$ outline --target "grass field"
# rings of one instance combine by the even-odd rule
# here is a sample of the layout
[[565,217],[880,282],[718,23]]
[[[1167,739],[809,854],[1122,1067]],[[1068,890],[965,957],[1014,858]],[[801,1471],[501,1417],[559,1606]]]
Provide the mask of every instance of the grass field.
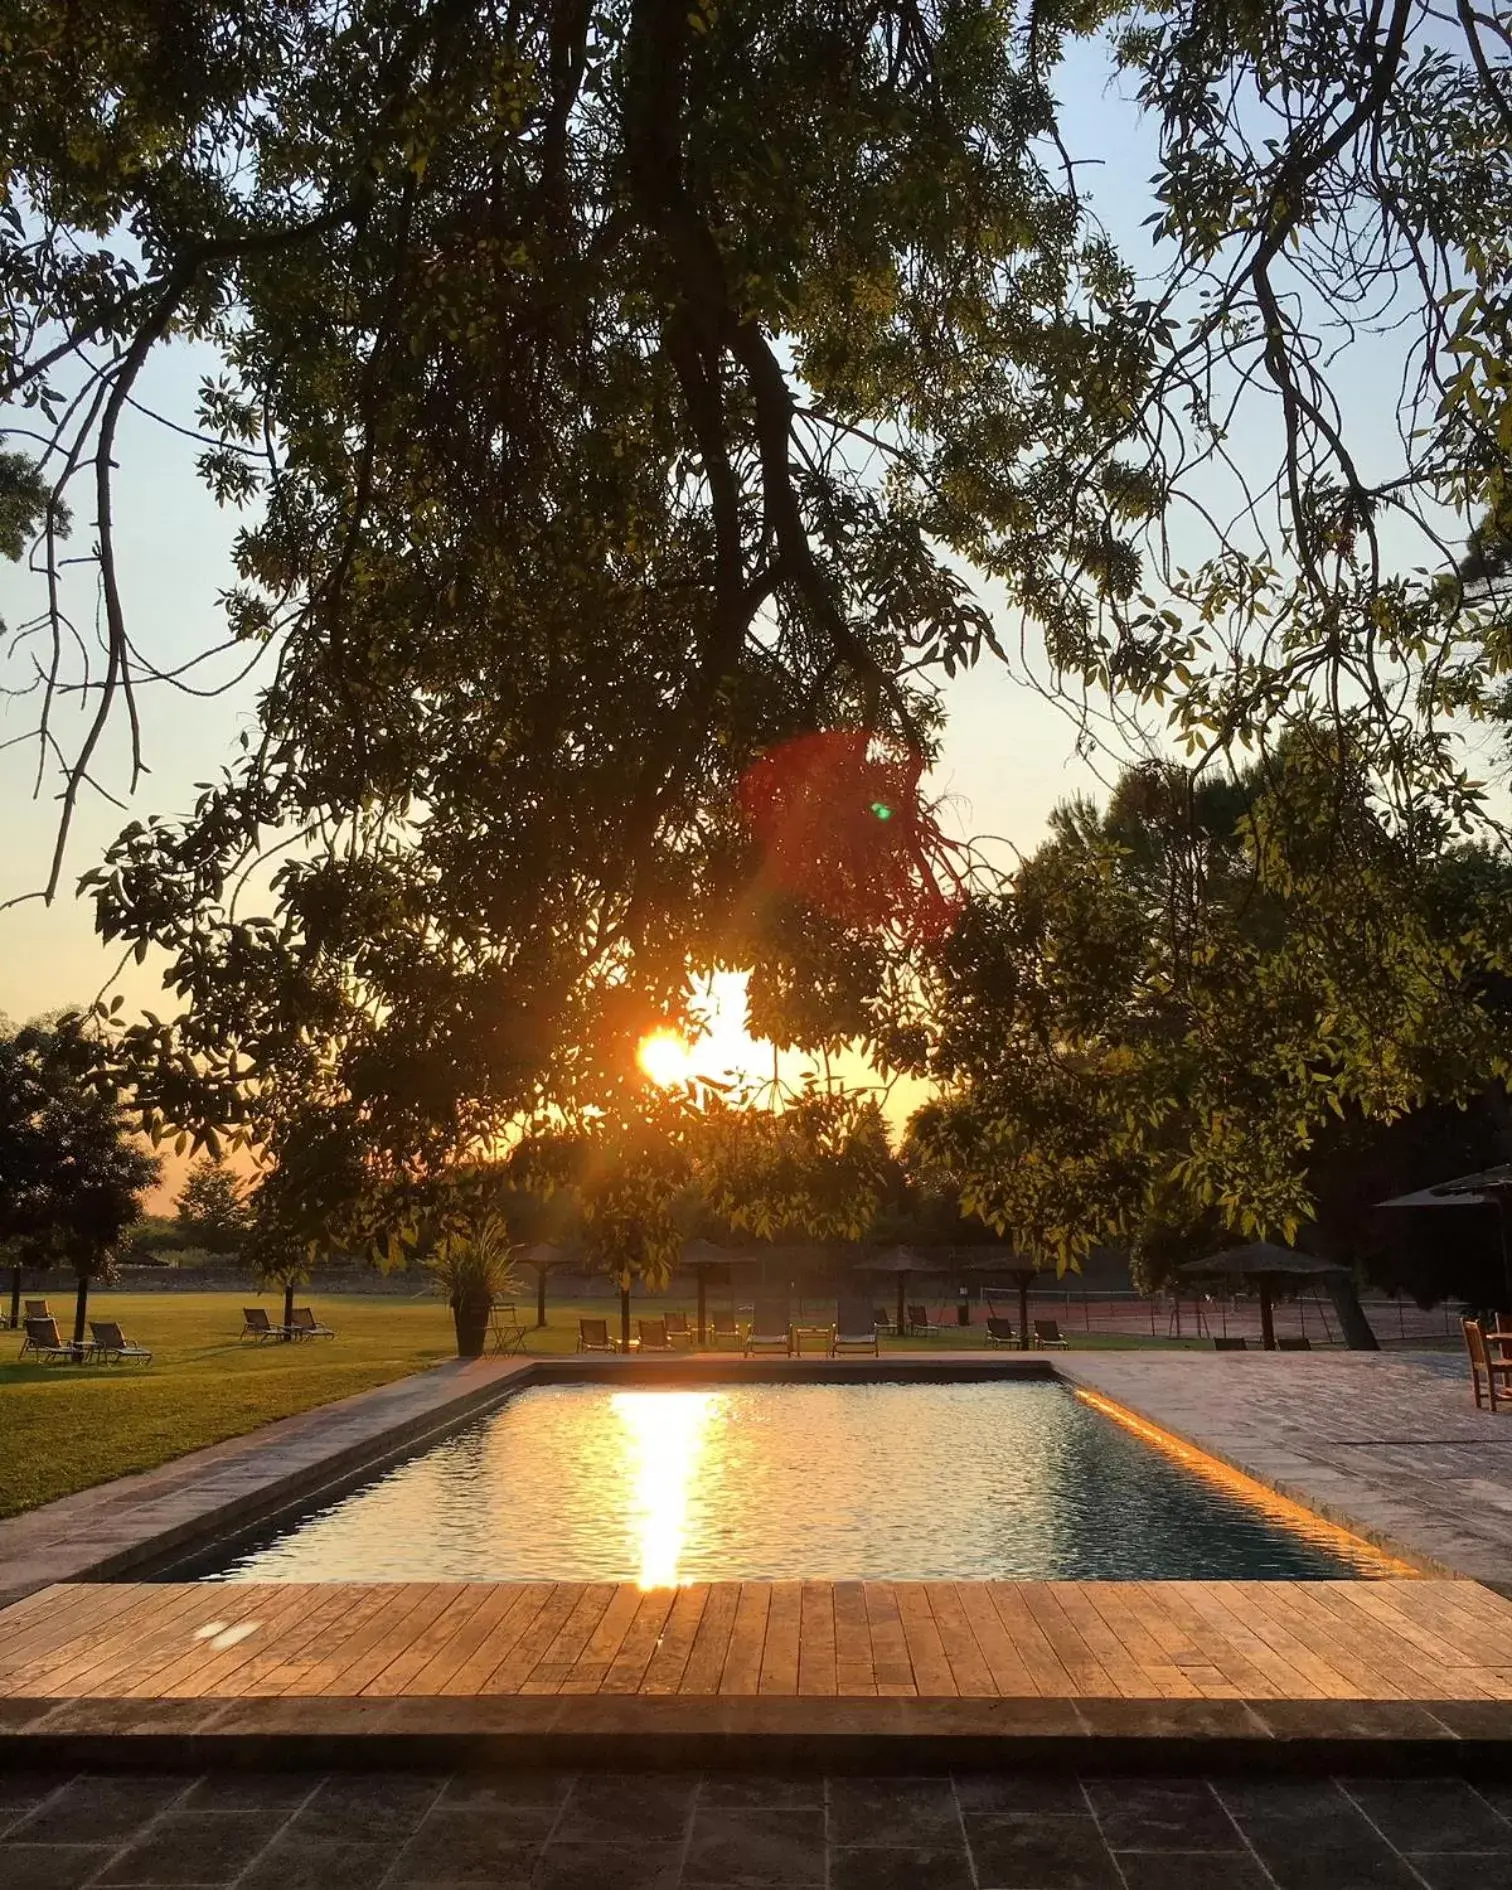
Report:
[[[455,1355],[451,1315],[439,1297],[343,1296],[306,1300],[339,1337],[294,1345],[239,1343],[242,1299],[252,1304],[257,1295],[98,1293],[90,1303],[97,1316],[120,1321],[128,1334],[154,1351],[152,1365],[39,1365],[15,1363],[18,1335],[0,1333],[0,1516],[11,1515],[120,1475],[154,1467],[174,1457],[400,1377]],[[530,1352],[564,1354],[575,1350],[580,1311],[606,1316],[618,1331],[617,1301],[552,1304],[546,1330],[530,1332]],[[942,1349],[982,1345],[982,1330],[946,1328],[927,1344]],[[1118,1348],[1140,1342],[1126,1338],[1072,1333],[1072,1344]],[[691,1300],[636,1300],[634,1313],[682,1304],[692,1314]],[[65,1332],[71,1328],[72,1306],[51,1302]],[[281,1296],[262,1296],[274,1319],[281,1317]],[[532,1322],[535,1306],[521,1303],[520,1317]]]

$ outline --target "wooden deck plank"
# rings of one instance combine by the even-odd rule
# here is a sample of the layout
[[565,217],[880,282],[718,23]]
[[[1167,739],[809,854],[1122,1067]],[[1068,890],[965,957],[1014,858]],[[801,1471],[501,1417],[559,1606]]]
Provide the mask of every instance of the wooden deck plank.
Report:
[[1185,1581],[1172,1584],[1191,1608],[1221,1636],[1224,1651],[1221,1664],[1230,1675],[1241,1665],[1260,1674],[1272,1689],[1268,1695],[1257,1693],[1251,1697],[1301,1698],[1332,1698],[1319,1683],[1302,1673],[1282,1653],[1278,1653],[1242,1613],[1236,1613],[1225,1604],[1222,1591],[1231,1584],[1202,1581]]
[[1222,1589],[1221,1604],[1288,1666],[1293,1675],[1316,1687],[1319,1697],[1346,1699],[1361,1697],[1356,1684],[1295,1631],[1295,1623],[1284,1616],[1276,1619],[1265,1605],[1264,1593],[1259,1584],[1237,1581],[1205,1584],[1209,1590]]
[[575,1671],[577,1662],[613,1599],[617,1585],[612,1583],[582,1584],[575,1605],[519,1690],[523,1694],[556,1694]]
[[807,1580],[801,1586],[799,1652],[797,1691],[802,1696],[832,1697],[838,1693],[838,1664],[834,1596],[834,1584]]
[[[361,1692],[374,1697],[396,1697],[409,1691],[412,1682],[440,1653],[453,1646],[466,1627],[489,1602],[494,1591],[492,1584],[476,1584],[436,1611],[427,1624],[410,1621],[401,1647],[378,1673],[363,1682]],[[388,1636],[385,1622],[371,1613],[363,1615],[356,1632],[343,1640],[326,1661],[328,1690],[337,1691],[335,1679]]]
[[1069,1674],[1079,1694],[1091,1697],[1147,1697],[1151,1688],[1144,1675],[1129,1660],[1125,1648],[1076,1584],[1027,1585],[1024,1594],[1025,1606],[1063,1669]]
[[140,1605],[139,1592],[129,1585],[69,1584],[42,1589],[0,1613],[0,1687],[18,1670],[48,1660],[69,1642],[92,1629],[102,1633],[112,1619]]
[[916,1690],[920,1697],[958,1697],[958,1690],[930,1604],[927,1586],[919,1582],[898,1582],[894,1588]]
[[1264,1674],[1245,1659],[1226,1636],[1216,1631],[1191,1605],[1184,1593],[1179,1593],[1180,1584],[1165,1582],[1142,1583],[1150,1607],[1157,1609],[1185,1632],[1192,1644],[1200,1648],[1206,1664],[1184,1663],[1184,1669],[1198,1682],[1205,1698],[1274,1698],[1274,1686]]
[[993,1697],[997,1693],[992,1674],[975,1637],[961,1601],[957,1584],[948,1582],[929,1582],[926,1587],[930,1608],[958,1694],[964,1697]]
[[35,1653],[6,1677],[5,1691],[23,1694],[89,1695],[124,1675],[133,1675],[144,1658],[155,1658],[160,1665],[178,1658],[188,1649],[203,1653],[193,1634],[206,1617],[230,1625],[236,1616],[234,1607],[200,1610],[200,1599],[189,1593],[172,1592],[159,1597],[138,1588],[130,1591],[130,1605],[109,1609],[93,1620],[87,1605],[68,1600],[54,1646]]
[[720,1695],[753,1695],[759,1692],[770,1592],[768,1583],[741,1583],[738,1602],[719,1686]]
[[641,1691],[649,1695],[670,1695],[678,1692],[693,1650],[702,1616],[708,1600],[709,1584],[695,1583],[677,1590],[658,1645],[647,1668]]
[[1429,1629],[1391,1605],[1391,1596],[1371,1593],[1378,1585],[1369,1583],[1319,1583],[1313,1597],[1337,1619],[1345,1636],[1366,1631],[1372,1645],[1390,1644],[1413,1671],[1436,1680],[1451,1676],[1455,1690],[1449,1697],[1498,1697],[1492,1686],[1483,1685],[1479,1677],[1481,1663],[1474,1658],[1474,1650]]
[[862,1583],[848,1581],[832,1584],[837,1693],[848,1696],[875,1696],[877,1690],[871,1638]]
[[591,1694],[599,1691],[640,1608],[642,1591],[633,1583],[616,1584],[613,1596],[568,1676],[563,1681],[558,1691],[569,1694]]
[[289,1638],[300,1633],[302,1624],[319,1605],[322,1593],[329,1599],[332,1591],[319,1584],[291,1583],[256,1587],[244,1617],[236,1626],[249,1631],[233,1646],[217,1652],[211,1640],[198,1646],[165,1675],[158,1678],[150,1692],[156,1697],[234,1697],[251,1672],[263,1669],[282,1657]]
[[758,1685],[760,1693],[793,1696],[798,1692],[802,1584],[795,1580],[772,1582]]
[[1373,1630],[1368,1616],[1348,1627],[1312,1592],[1315,1584],[1301,1581],[1288,1583],[1260,1582],[1252,1584],[1260,1604],[1276,1619],[1284,1619],[1291,1630],[1356,1688],[1359,1696],[1375,1698],[1454,1697],[1454,1690],[1439,1676],[1421,1676],[1413,1666],[1417,1653],[1405,1642],[1389,1636],[1383,1641]]
[[740,1583],[722,1581],[711,1583],[687,1664],[679,1683],[679,1694],[711,1696],[719,1692],[740,1598]]
[[863,1585],[872,1650],[877,1695],[895,1697],[916,1696],[917,1689],[895,1590],[893,1584],[868,1582]]
[[605,1694],[638,1692],[657,1647],[677,1593],[675,1589],[649,1589],[642,1594],[640,1605],[598,1690]]
[[1044,1697],[1075,1697],[1079,1690],[1074,1678],[1060,1658],[1031,1610],[1022,1583],[993,1582],[985,1585],[992,1604],[1005,1631],[1033,1680],[1035,1691]]
[[390,1584],[339,1584],[318,1598],[280,1633],[276,1640],[252,1647],[245,1668],[227,1678],[227,1690],[239,1697],[270,1697],[286,1692],[293,1696],[315,1695],[323,1691],[336,1691],[328,1679],[323,1686],[317,1676],[323,1669],[332,1679],[346,1659],[338,1652],[343,1630],[354,1612],[366,1620],[370,1606],[380,1619],[392,1614],[396,1597]]
[[985,1583],[960,1583],[958,1587],[962,1608],[992,1680],[997,1697],[1040,1697],[1039,1689],[1020,1650],[1006,1629]]
[[451,1647],[437,1654],[428,1666],[415,1676],[408,1690],[412,1697],[464,1697],[474,1695],[539,1614],[551,1596],[553,1583],[499,1584],[494,1594],[458,1633]]
[[554,1583],[540,1609],[528,1624],[523,1624],[521,1633],[476,1691],[483,1695],[512,1695],[519,1692],[577,1605],[578,1584]]

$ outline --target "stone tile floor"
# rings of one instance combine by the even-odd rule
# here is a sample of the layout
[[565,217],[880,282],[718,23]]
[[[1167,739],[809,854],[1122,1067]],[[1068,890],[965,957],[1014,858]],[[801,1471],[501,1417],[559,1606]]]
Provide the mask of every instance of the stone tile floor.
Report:
[[45,1776],[0,1771],[0,1884],[7,1890],[212,1886],[220,1890],[794,1890],[1386,1890],[1396,1886],[1448,1890],[1512,1876],[1512,1784],[1472,1785],[1459,1779],[1124,1779],[1018,1774],[856,1777],[521,1772],[443,1777],[405,1775]]

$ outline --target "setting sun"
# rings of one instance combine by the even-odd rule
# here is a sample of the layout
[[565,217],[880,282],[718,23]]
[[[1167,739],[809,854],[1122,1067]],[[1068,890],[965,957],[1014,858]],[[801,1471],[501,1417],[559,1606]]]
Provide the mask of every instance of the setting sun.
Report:
[[692,1056],[688,1043],[674,1031],[663,1029],[652,1033],[641,1042],[637,1055],[642,1069],[653,1082],[662,1087],[671,1087],[688,1081],[692,1072]]

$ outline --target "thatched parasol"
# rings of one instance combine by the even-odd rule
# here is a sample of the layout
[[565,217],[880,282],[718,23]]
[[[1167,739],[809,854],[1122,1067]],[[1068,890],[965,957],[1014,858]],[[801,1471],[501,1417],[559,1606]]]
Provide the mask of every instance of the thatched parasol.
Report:
[[1383,1208],[1492,1206],[1497,1212],[1505,1286],[1503,1311],[1512,1311],[1512,1164],[1502,1164],[1376,1204]]
[[519,1249],[513,1257],[518,1263],[532,1268],[537,1274],[537,1330],[547,1326],[546,1306],[546,1281],[548,1273],[557,1267],[578,1260],[582,1256],[574,1249],[549,1242],[537,1242]]
[[1029,1328],[1029,1294],[1033,1282],[1042,1266],[1027,1256],[1010,1250],[994,1258],[982,1258],[965,1263],[958,1271],[978,1275],[1004,1275],[1012,1281],[1018,1293],[1018,1345],[1021,1350],[1031,1350],[1031,1334]]
[[908,1278],[915,1273],[940,1271],[922,1251],[903,1246],[898,1246],[870,1256],[856,1263],[855,1270],[872,1274],[896,1276],[897,1286],[896,1331],[901,1338],[906,1330],[906,1295]]
[[723,1248],[703,1238],[695,1238],[684,1243],[681,1253],[681,1264],[695,1273],[697,1290],[697,1328],[698,1342],[701,1347],[706,1343],[706,1294],[708,1272],[717,1267],[728,1268],[735,1264],[759,1264],[756,1256]]
[[1265,1241],[1258,1241],[1180,1265],[1175,1271],[1186,1278],[1223,1277],[1250,1280],[1259,1292],[1263,1349],[1276,1350],[1273,1316],[1273,1296],[1293,1280],[1345,1276],[1349,1270],[1334,1263]]

